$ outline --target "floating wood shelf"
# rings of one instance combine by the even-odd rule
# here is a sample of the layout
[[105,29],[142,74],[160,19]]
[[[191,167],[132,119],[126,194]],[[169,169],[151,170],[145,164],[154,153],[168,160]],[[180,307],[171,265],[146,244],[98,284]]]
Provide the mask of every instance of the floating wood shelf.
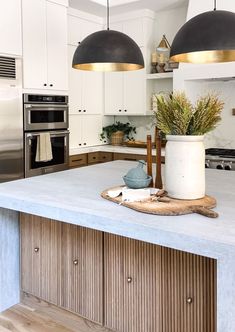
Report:
[[147,79],[155,79],[153,80],[160,79],[168,79],[173,78],[173,72],[167,72],[163,73],[149,74],[147,74]]

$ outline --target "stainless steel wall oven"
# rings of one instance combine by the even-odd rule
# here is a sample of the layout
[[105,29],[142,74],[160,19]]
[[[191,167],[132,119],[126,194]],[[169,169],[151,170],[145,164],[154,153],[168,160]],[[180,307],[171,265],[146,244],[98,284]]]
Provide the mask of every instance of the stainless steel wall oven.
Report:
[[[25,177],[27,177],[54,172],[68,169],[69,149],[68,113],[68,96],[39,95],[25,94],[23,98],[24,103],[23,107],[24,111],[24,143],[25,165]],[[40,140],[45,137],[48,139],[46,145],[42,145],[45,150],[50,149],[50,157],[45,158],[43,159],[38,156],[39,151],[41,152],[40,144],[42,144]]]

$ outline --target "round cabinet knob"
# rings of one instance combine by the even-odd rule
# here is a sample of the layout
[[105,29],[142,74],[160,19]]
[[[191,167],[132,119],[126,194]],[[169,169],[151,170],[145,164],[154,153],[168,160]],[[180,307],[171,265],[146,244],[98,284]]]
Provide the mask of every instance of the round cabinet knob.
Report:
[[79,108],[78,112],[82,112],[81,108],[80,110]]
[[80,146],[83,144],[79,143],[79,147]]
[[39,252],[39,248],[37,247],[35,247],[34,250],[35,253]]
[[86,112],[86,110],[83,110],[83,112]]
[[44,86],[47,86],[46,82],[45,84],[44,82]]
[[193,300],[192,297],[188,297],[186,300],[187,303],[190,304],[194,301]]
[[217,168],[219,170],[223,170],[223,168],[224,168],[222,164],[221,165],[217,165],[216,169]]
[[74,265],[78,265],[78,259],[75,259],[74,261],[73,259],[73,263]]
[[119,113],[120,112],[123,110],[119,109]]
[[87,143],[84,143],[84,145],[87,145]]
[[126,108],[124,111],[125,112],[127,112]]
[[132,277],[128,277],[127,280],[128,283],[131,283],[132,281]]
[[53,87],[53,84],[50,84],[50,87]]

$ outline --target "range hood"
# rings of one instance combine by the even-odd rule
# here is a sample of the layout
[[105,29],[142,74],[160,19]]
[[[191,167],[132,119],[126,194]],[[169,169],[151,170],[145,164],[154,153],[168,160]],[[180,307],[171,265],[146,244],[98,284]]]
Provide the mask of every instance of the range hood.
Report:
[[[185,81],[200,80],[219,80],[223,81],[234,80],[235,74],[235,62],[227,62],[223,63],[203,64],[196,64],[180,63],[179,69],[174,71],[174,89],[180,90],[185,88]],[[187,21],[193,17],[204,12],[213,10],[213,0],[189,0],[188,10],[187,15]],[[217,0],[217,10],[225,10],[235,12],[235,1],[231,0]]]

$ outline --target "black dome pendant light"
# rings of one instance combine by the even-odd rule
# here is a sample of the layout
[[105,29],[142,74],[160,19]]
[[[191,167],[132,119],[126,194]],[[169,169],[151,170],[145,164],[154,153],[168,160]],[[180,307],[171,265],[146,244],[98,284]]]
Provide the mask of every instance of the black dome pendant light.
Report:
[[109,30],[109,0],[107,0],[107,30],[98,31],[88,36],[78,46],[74,54],[72,67],[76,69],[92,71],[127,71],[136,70],[144,68],[144,61],[142,53],[135,41],[125,34],[114,30]]
[[191,19],[185,24],[182,27],[178,32],[175,37],[172,44],[170,55],[171,60],[178,62],[201,63],[211,63],[235,61],[235,13],[228,11],[220,10],[216,10],[216,0],[214,0],[214,10],[203,13],[196,16]]

